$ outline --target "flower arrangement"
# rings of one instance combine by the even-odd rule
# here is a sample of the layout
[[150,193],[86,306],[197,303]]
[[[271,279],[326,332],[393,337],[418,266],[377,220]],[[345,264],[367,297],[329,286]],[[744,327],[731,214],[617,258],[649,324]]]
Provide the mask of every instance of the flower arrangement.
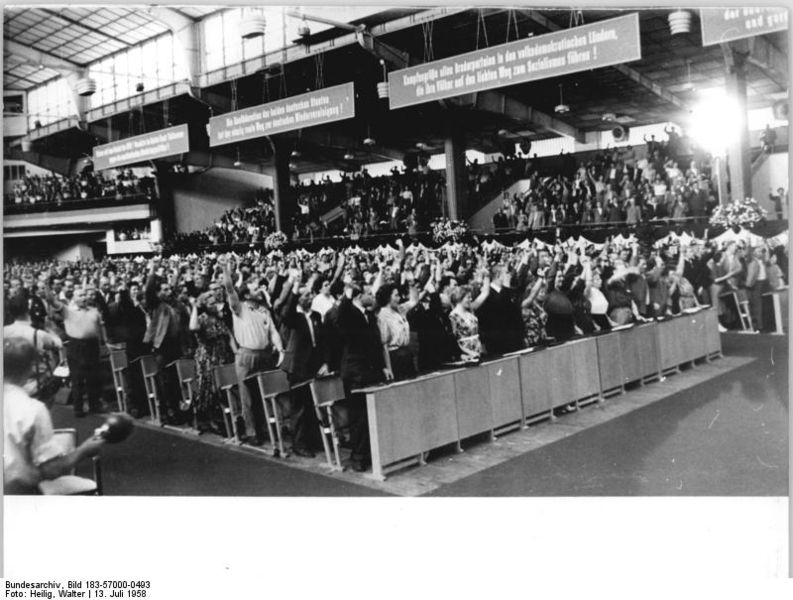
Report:
[[460,242],[469,232],[469,227],[465,222],[453,221],[447,218],[441,218],[431,222],[432,234],[434,242],[440,244],[447,242]]
[[736,201],[716,207],[710,218],[709,222],[711,226],[735,227],[735,226],[751,228],[761,221],[765,219],[767,215],[767,211],[760,206],[754,198],[747,198],[742,201]]
[[266,236],[264,240],[264,247],[268,250],[277,250],[281,248],[287,244],[288,239],[286,235],[282,232],[275,232]]

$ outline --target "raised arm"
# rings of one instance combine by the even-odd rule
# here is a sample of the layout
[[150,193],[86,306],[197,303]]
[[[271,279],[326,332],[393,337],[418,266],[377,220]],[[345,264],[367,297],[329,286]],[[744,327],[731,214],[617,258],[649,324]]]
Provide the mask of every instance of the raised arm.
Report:
[[231,270],[227,256],[223,255],[218,257],[218,262],[221,266],[223,270],[223,281],[226,292],[229,305],[235,315],[239,315],[241,310],[241,304],[237,293],[232,281],[232,275]]
[[471,308],[474,311],[478,310],[488,297],[490,293],[490,277],[488,273],[485,273],[483,280],[483,285],[479,295],[472,303]]
[[536,299],[542,287],[545,283],[544,277],[538,277],[534,283],[530,292],[524,300],[522,301],[521,306],[523,308],[530,306]]
[[679,276],[682,277],[684,272],[685,264],[685,254],[684,247],[681,245],[679,248],[679,255],[678,262],[676,267],[676,271]]
[[189,323],[189,331],[198,331],[200,328],[198,314],[197,298],[191,297],[189,299],[191,306],[191,311]]

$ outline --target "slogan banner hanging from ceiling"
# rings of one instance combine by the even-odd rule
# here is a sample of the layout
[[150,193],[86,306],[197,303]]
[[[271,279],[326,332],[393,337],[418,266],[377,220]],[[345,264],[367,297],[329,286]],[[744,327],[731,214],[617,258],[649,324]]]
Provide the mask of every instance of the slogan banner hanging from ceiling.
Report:
[[209,146],[215,146],[237,142],[355,117],[354,82],[349,82],[341,85],[325,88],[210,118],[209,123]]
[[707,46],[736,40],[776,31],[788,29],[788,8],[702,8],[700,12],[702,39],[702,45]]
[[100,170],[119,167],[173,155],[189,152],[189,136],[187,123],[177,126],[93,147],[93,162],[95,170]]
[[522,83],[641,59],[641,50],[638,13],[633,13],[612,19],[519,40],[389,73],[390,108],[394,109],[479,91]]

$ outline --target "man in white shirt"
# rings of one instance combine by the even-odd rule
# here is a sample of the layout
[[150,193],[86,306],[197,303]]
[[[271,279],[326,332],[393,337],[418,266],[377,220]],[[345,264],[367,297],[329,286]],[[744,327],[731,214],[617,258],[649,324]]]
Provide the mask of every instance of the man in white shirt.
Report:
[[[264,443],[261,426],[263,417],[259,412],[260,406],[254,404],[252,394],[244,380],[252,374],[277,368],[283,360],[283,347],[281,339],[269,310],[262,303],[262,290],[257,287],[250,288],[244,284],[240,287],[239,296],[233,285],[231,271],[227,256],[219,256],[218,263],[223,267],[224,281],[229,305],[232,311],[233,333],[239,347],[235,361],[235,368],[239,382],[241,411],[245,429],[245,435],[241,441],[258,446]],[[238,416],[240,411],[234,411]]]
[[68,337],[67,356],[70,373],[75,416],[79,418],[85,416],[83,395],[87,395],[90,413],[104,413],[109,411],[101,399],[101,372],[99,366],[100,347],[104,342],[104,331],[99,310],[88,306],[85,290],[78,287],[74,293],[72,302],[68,304],[58,302],[52,294],[48,299],[54,310],[62,312],[64,321],[65,332]]

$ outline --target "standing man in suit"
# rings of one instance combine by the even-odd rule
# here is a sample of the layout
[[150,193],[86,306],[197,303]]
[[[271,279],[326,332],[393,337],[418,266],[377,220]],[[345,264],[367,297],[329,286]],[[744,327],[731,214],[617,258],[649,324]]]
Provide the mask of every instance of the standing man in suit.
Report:
[[367,411],[365,399],[362,395],[352,393],[353,389],[370,385],[384,379],[393,381],[393,374],[385,366],[383,356],[380,332],[374,312],[374,299],[369,286],[360,287],[353,283],[348,283],[340,303],[336,320],[341,334],[343,346],[341,364],[341,374],[345,391],[349,418],[350,440],[352,447],[351,466],[354,471],[359,472],[365,471],[371,464]]
[[157,275],[159,258],[151,261],[149,273],[144,292],[145,296],[146,308],[149,313],[149,319],[143,340],[144,344],[151,344],[152,351],[160,370],[159,376],[161,385],[163,409],[167,422],[175,423],[177,419],[180,393],[179,388],[172,369],[165,369],[167,365],[181,357],[181,336],[179,316],[174,306],[173,288],[170,282]]
[[491,289],[487,298],[476,312],[479,322],[479,332],[480,338],[485,347],[486,353],[492,355],[509,353],[522,348],[522,323],[519,309],[514,297],[514,292],[509,288],[510,276],[507,268],[499,264],[491,266]]
[[[328,373],[327,352],[321,313],[310,309],[314,298],[314,277],[302,286],[299,271],[293,271],[287,283],[290,290],[281,312],[281,323],[289,332],[281,369],[286,372],[291,386],[299,384]],[[292,452],[298,456],[315,457],[314,449],[320,444],[317,438],[318,425],[313,405],[313,400],[308,386],[302,386],[292,392],[292,413],[290,417],[290,427],[293,433],[293,441]]]

